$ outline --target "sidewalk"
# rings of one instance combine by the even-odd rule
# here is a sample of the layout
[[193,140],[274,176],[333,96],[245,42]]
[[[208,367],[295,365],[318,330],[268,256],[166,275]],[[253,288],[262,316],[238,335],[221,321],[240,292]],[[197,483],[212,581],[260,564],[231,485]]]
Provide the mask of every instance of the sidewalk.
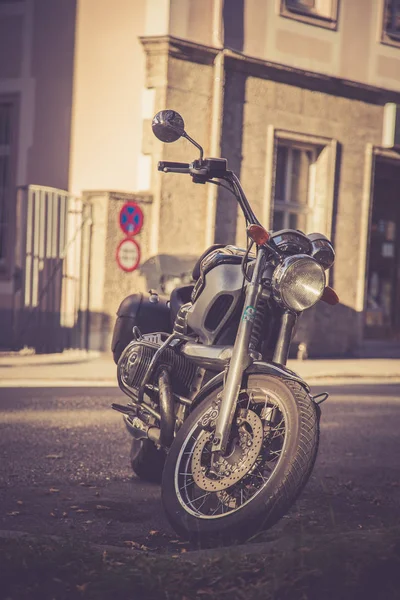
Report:
[[0,355],[0,387],[117,387],[116,372],[116,366],[113,361],[111,353],[102,353],[90,351],[68,351],[58,354],[37,355],[19,354]]
[[[77,351],[68,351],[63,353],[46,355],[0,354],[0,387],[117,387],[116,366],[113,361],[111,353],[104,353]],[[400,359],[346,359],[318,360],[312,359],[304,361],[288,360],[288,367],[297,373],[311,385],[358,384],[383,383],[400,383]]]

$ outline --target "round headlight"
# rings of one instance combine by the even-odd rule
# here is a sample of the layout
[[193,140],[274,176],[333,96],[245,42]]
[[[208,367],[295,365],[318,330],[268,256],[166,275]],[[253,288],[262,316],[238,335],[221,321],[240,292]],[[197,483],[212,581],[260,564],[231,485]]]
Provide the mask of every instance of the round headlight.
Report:
[[286,308],[299,312],[311,307],[320,299],[324,291],[326,283],[324,270],[312,257],[305,255],[297,255],[288,257],[276,268],[272,280],[272,284],[273,296],[278,303]]

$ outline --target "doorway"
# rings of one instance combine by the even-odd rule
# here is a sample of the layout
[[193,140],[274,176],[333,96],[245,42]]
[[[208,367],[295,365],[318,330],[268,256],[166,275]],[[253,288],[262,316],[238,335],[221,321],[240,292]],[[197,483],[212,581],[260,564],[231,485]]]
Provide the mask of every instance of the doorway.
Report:
[[367,277],[367,295],[365,315],[365,328],[364,337],[371,340],[400,341],[400,161],[377,157],[375,167],[373,202],[371,220],[369,250],[369,263]]

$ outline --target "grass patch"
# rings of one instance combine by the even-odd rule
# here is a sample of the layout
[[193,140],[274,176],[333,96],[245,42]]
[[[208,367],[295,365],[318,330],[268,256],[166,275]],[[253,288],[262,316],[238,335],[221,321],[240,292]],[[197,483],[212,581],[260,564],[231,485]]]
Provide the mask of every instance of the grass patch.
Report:
[[199,555],[192,561],[189,553],[177,558],[151,555],[132,555],[111,551],[103,552],[73,541],[33,540],[25,538],[0,540],[0,598],[14,600],[72,600],[76,598],[87,600],[131,600],[186,600],[193,598],[224,600],[364,600],[379,598],[383,600],[398,600],[400,592],[400,529],[387,532],[358,532],[339,537],[327,536],[322,539],[303,539],[296,549],[287,552],[263,551],[263,545],[257,545],[258,553],[246,554],[238,548],[234,550],[221,549],[221,556],[210,558]]

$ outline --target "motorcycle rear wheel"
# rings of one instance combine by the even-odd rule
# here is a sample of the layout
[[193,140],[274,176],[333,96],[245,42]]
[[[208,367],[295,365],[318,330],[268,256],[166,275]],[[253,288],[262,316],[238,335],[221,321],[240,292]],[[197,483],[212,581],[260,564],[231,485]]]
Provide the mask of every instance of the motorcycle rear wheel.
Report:
[[165,454],[163,450],[158,450],[152,441],[148,439],[139,440],[133,439],[132,441],[130,457],[131,465],[133,471],[141,480],[161,484],[162,476],[165,460]]
[[168,453],[164,468],[162,483],[162,500],[167,517],[175,531],[181,536],[202,547],[244,541],[262,529],[268,529],[278,521],[294,503],[308,480],[316,459],[319,437],[319,411],[309,395],[301,385],[290,380],[262,374],[250,374],[240,394],[231,435],[230,445],[222,476],[215,480],[208,473],[211,442],[220,387],[213,390],[193,412],[181,427]]

